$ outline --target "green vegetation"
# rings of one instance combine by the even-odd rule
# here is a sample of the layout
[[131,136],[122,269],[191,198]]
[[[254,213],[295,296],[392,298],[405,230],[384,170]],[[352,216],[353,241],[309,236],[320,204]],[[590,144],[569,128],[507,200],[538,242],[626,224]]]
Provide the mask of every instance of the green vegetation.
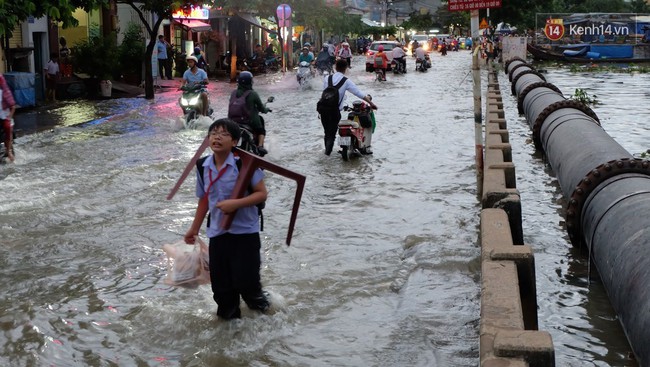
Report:
[[587,91],[581,88],[577,88],[574,93],[574,95],[570,97],[572,99],[580,102],[586,105],[594,105],[599,104],[599,102],[596,95],[590,96],[587,92]]
[[140,26],[136,23],[130,22],[126,29],[122,43],[120,44],[118,52],[121,71],[124,76],[129,78],[133,78],[139,82],[141,79],[142,64],[144,59],[145,47],[145,40]]
[[606,63],[600,64],[591,63],[591,64],[569,64],[569,70],[574,73],[584,72],[597,73],[601,73],[608,72],[617,73],[634,74],[636,73],[641,74],[650,73],[650,65],[646,64],[610,64]]
[[116,42],[116,37],[114,34],[106,38],[100,34],[92,34],[88,38],[75,44],[72,48],[72,56],[74,69],[89,75],[92,78],[97,78],[102,80],[113,79],[115,73],[119,71],[119,66],[115,61],[118,57],[118,48]]

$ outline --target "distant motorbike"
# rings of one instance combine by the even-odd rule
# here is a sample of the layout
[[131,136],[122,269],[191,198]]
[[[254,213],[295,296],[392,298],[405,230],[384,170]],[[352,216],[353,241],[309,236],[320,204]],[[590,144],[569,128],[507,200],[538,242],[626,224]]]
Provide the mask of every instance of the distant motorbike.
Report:
[[[238,143],[237,147],[241,149],[262,157],[267,153],[265,152],[261,152],[258,147],[258,143],[259,141],[258,137],[254,132],[252,127],[247,123],[240,123],[241,138]],[[272,96],[267,99],[267,103],[271,103],[274,101],[274,97]],[[263,117],[259,116],[260,117],[262,126],[266,125],[265,124]],[[271,112],[271,110],[268,111]]]
[[[5,131],[1,124],[0,126],[0,164],[5,163],[6,163],[8,155],[8,153],[4,144],[5,138]],[[14,129],[12,133],[14,144],[15,144],[16,135]],[[12,145],[12,152],[15,156],[15,151]],[[13,126],[13,122],[12,120],[12,124]]]
[[348,161],[354,156],[364,155],[370,153],[367,149],[369,145],[366,136],[364,136],[364,128],[371,128],[374,120],[374,113],[370,107],[370,105],[363,101],[358,100],[353,102],[353,108],[345,106],[344,110],[349,112],[346,120],[341,120],[338,125],[339,144],[341,148],[340,152],[344,161]]
[[375,71],[375,80],[380,81],[386,81],[385,76],[385,70],[377,67],[374,71]]
[[298,66],[298,70],[296,75],[297,79],[298,82],[301,87],[305,87],[311,79],[312,78],[312,74],[311,70],[310,63],[306,61],[301,61]]
[[426,66],[426,61],[422,59],[416,59],[416,71],[425,72],[426,72],[428,68]]
[[399,62],[398,60],[394,59],[391,62],[391,70],[392,68],[394,74],[405,74],[406,72],[406,70],[405,63]]
[[[179,98],[179,104],[183,111],[186,125],[191,121],[196,119],[200,115],[203,110],[203,102],[201,98],[201,94],[207,84],[203,83],[193,83],[181,87],[182,94]],[[212,115],[213,109],[208,106],[208,116]]]

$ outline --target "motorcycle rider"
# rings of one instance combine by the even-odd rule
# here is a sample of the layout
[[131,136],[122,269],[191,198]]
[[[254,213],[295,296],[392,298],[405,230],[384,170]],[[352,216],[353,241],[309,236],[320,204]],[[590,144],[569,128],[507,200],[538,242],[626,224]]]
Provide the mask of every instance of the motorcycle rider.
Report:
[[317,69],[321,71],[321,72],[328,71],[330,74],[332,71],[332,66],[327,44],[323,44],[323,46],[316,59],[315,62]]
[[425,61],[426,52],[422,46],[423,45],[418,45],[418,48],[415,50],[416,62],[421,62],[423,68],[426,68],[426,59]]
[[[325,135],[324,139],[325,147],[325,154],[329,156],[332,152],[338,128],[338,124],[341,119],[341,110],[343,109],[346,90],[359,98],[367,102],[374,109],[378,108],[371,100],[371,96],[364,93],[348,78],[339,89],[339,101],[338,108],[328,111],[323,111],[320,116]],[[328,80],[332,79],[332,85],[336,85],[345,77],[345,73],[348,67],[347,59],[340,59],[336,61],[335,67],[336,73],[324,79],[324,89],[328,87]],[[363,135],[367,137],[368,146],[366,150],[366,154],[373,154],[370,148],[370,144],[372,132],[372,128],[366,128]]]
[[378,51],[374,56],[374,68],[380,70],[382,74],[382,80],[386,82],[386,70],[388,62],[388,59],[384,51],[384,46],[379,44]]
[[[186,57],[186,61],[188,65],[188,69],[184,72],[181,84],[181,88],[182,87],[188,84],[191,85],[201,83],[206,85],[209,83],[207,74],[205,70],[201,69],[197,66],[198,62],[197,58],[191,55]],[[202,101],[202,111],[199,112],[206,117],[208,114],[209,106],[208,95],[206,90],[202,88],[200,97]]]
[[[237,89],[231,95],[231,102],[229,106],[228,117],[240,124],[246,124],[250,126],[257,137],[258,152],[262,155],[266,155],[268,152],[264,147],[265,136],[266,132],[265,127],[259,113],[266,113],[271,112],[271,109],[267,108],[260,98],[257,92],[253,90],[253,73],[246,71],[242,71],[237,78]],[[246,108],[247,116],[235,116],[236,112],[231,109],[233,98],[240,98],[246,91],[250,91],[246,98]]]
[[207,72],[208,71],[207,66],[208,65],[204,55],[200,47],[198,47],[198,46],[194,48],[194,52],[192,56],[195,56],[197,59],[197,67],[206,71]]
[[402,69],[405,73],[406,71],[406,60],[405,58],[406,54],[400,43],[399,45],[398,45],[392,50],[393,60],[402,65]]
[[310,52],[308,47],[304,46],[301,53],[299,57],[298,63],[305,61],[309,63],[310,64],[310,68],[313,63],[314,59],[314,55]]

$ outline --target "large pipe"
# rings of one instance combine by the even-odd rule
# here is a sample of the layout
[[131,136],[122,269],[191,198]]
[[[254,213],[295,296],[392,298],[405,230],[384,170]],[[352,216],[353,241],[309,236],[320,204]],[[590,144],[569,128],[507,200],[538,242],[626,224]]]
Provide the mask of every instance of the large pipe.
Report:
[[648,244],[650,244],[650,229],[647,218],[650,218],[650,178],[647,174],[629,173],[613,177],[605,181],[594,190],[585,204],[582,219],[585,241],[606,290],[633,349],[640,366],[648,366],[650,362],[650,301],[650,264],[648,260]]
[[506,68],[511,70],[513,93],[517,93],[519,106],[533,132],[536,147],[543,151],[555,173],[566,201],[566,225],[573,245],[586,244],[598,269],[612,304],[618,315],[640,366],[650,366],[650,299],[650,237],[650,161],[636,159],[602,129],[595,113],[582,103],[564,98],[557,88],[544,81],[534,80],[538,75],[520,62],[513,62]]

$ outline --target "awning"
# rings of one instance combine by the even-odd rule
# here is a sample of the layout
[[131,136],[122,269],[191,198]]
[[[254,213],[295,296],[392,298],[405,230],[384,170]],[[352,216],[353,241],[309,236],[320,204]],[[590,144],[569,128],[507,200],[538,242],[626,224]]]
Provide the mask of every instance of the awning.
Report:
[[381,25],[375,21],[365,18],[361,18],[361,21],[367,25],[373,27],[378,27]]
[[238,13],[236,16],[253,26],[258,27],[263,30],[269,33],[275,34],[279,33],[277,31],[269,29],[261,25],[257,19],[257,18],[247,13]]
[[212,30],[212,26],[209,24],[198,20],[188,19],[175,19],[176,23],[180,24],[181,26],[186,27],[193,31],[198,32],[208,31]]

